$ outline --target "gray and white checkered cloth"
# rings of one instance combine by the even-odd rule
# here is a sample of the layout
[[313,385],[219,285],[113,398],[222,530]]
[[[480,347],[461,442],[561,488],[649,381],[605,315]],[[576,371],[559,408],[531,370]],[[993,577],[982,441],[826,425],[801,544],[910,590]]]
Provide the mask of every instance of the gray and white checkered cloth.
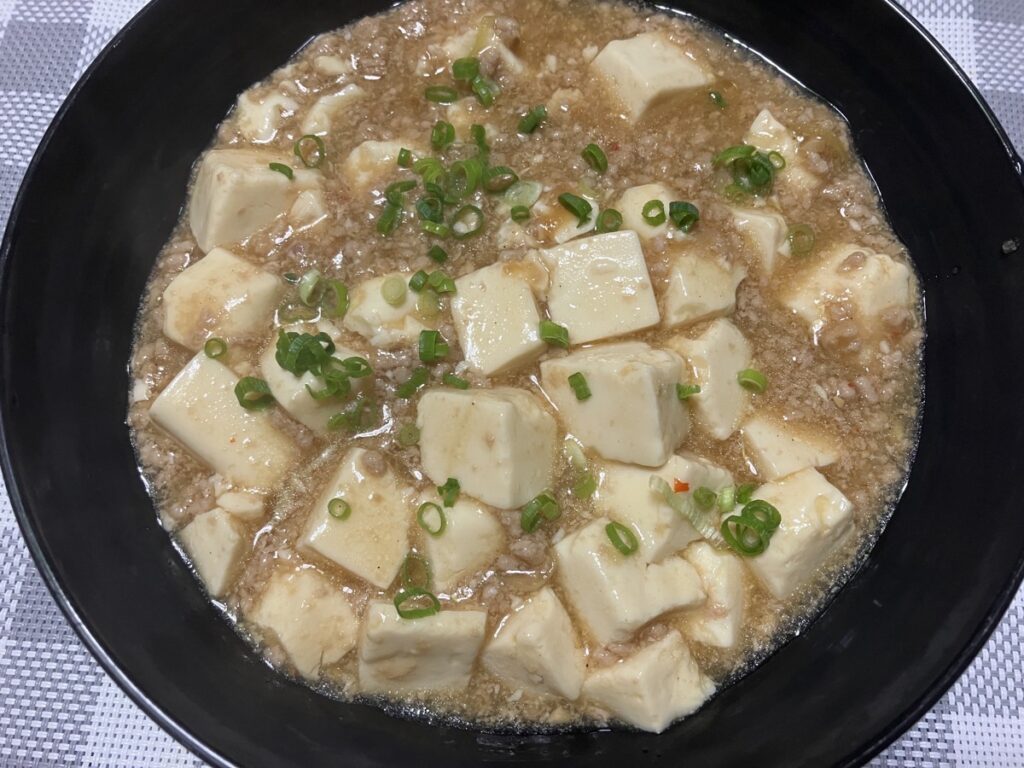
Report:
[[[74,765],[144,768],[203,765],[139,710],[93,660],[59,612],[32,562],[18,530],[7,495],[0,480],[0,767]],[[144,0],[0,0],[0,221],[6,222],[21,179],[42,135],[71,86],[117,30],[144,4]],[[873,765],[899,768],[1024,766],[1024,668],[1021,657],[1024,634],[1024,591],[1017,598],[985,648],[954,687],[912,730],[874,761]],[[1018,148],[1024,147],[1024,0],[900,0],[936,36],[982,90]]]

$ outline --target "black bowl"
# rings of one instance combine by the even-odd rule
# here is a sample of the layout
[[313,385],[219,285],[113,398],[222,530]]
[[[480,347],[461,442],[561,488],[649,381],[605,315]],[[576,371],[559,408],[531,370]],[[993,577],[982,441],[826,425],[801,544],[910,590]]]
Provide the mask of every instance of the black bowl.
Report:
[[125,420],[132,320],[151,265],[178,216],[191,164],[238,93],[285,61],[308,37],[384,7],[387,2],[156,0],[119,35],[77,86],[43,140],[20,192],[3,245],[2,380],[3,467],[20,524],[41,572],[76,630],[107,670],[150,715],[198,754],[216,764],[349,766],[573,760],[580,766],[685,760],[689,766],[854,764],[868,759],[924,713],[959,675],[994,627],[1020,582],[1024,560],[1024,517],[1016,506],[1024,491],[1024,420],[1015,404],[1024,358],[1024,323],[1014,320],[1013,307],[1024,292],[1024,254],[1003,252],[1024,235],[1024,198],[1017,159],[989,110],[940,48],[891,2],[868,0],[852,3],[680,0],[675,5],[717,25],[780,66],[842,111],[885,200],[893,225],[916,261],[924,282],[927,312],[926,401],[919,454],[897,513],[859,573],[813,624],[740,683],[661,736],[611,731],[516,738],[393,718],[374,708],[335,702],[273,672],[246,647],[208,602],[160,528],[136,469]]

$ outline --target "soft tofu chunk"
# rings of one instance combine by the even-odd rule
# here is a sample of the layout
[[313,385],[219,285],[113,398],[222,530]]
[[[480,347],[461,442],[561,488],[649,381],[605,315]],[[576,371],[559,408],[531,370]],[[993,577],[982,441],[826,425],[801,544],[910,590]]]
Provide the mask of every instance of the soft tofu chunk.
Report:
[[662,467],[654,469],[610,463],[604,467],[594,501],[596,513],[614,518],[634,531],[640,545],[639,554],[647,562],[657,562],[681,550],[701,536],[685,518],[675,511],[649,488],[651,475],[656,475],[671,485],[677,480],[689,484],[691,491],[703,486],[716,492],[734,482],[728,471],[696,456],[686,454],[672,456]]
[[818,568],[822,566],[853,530],[852,504],[838,489],[833,486],[815,469],[809,468],[760,487],[753,497],[768,502],[777,508],[783,520],[764,553],[747,560],[747,564],[770,592],[778,599],[784,599],[800,586],[808,582]]
[[617,719],[646,731],[658,733],[663,731],[676,719],[696,711],[715,690],[714,682],[701,672],[678,631],[672,631],[662,639],[644,648],[625,660],[593,672],[586,680],[583,687],[584,698],[604,707]]
[[[541,365],[542,386],[549,399],[554,403],[569,431],[582,442],[605,458],[650,466],[661,466],[685,438],[689,429],[689,416],[685,405],[677,398],[676,385],[682,379],[683,363],[674,353],[652,348],[641,341],[597,346],[577,351],[567,356],[546,360]],[[580,402],[567,379],[576,373],[583,373],[592,396]]]
[[[400,482],[389,466],[380,476],[368,470],[365,460],[368,452],[361,448],[353,448],[346,455],[310,510],[302,544],[380,589],[386,588],[392,583],[409,549],[409,525],[414,513],[412,508],[413,490]],[[328,510],[329,502],[335,498],[342,498],[350,505],[351,513],[344,521],[331,516]]]
[[416,318],[417,293],[407,290],[403,303],[394,307],[384,299],[381,289],[384,281],[396,275],[407,283],[412,275],[398,272],[372,278],[355,287],[350,293],[350,305],[343,322],[345,328],[362,336],[374,346],[380,348],[387,348],[416,343],[421,331],[428,328]]
[[503,619],[497,632],[483,652],[482,661],[487,670],[508,682],[513,687],[520,687],[530,692],[562,696],[571,701],[578,698],[584,678],[585,660],[569,615],[552,589],[545,586],[521,606]]
[[224,249],[216,248],[181,272],[168,284],[163,294],[163,332],[169,339],[193,350],[200,350],[208,338],[215,336],[230,341],[255,335],[270,327],[274,311],[284,291],[284,283],[277,278]]
[[248,410],[240,405],[234,391],[238,379],[230,369],[200,352],[182,370],[153,402],[150,408],[150,416],[155,423],[180,442],[198,458],[217,472],[244,488],[273,489],[298,458],[299,452],[290,439],[274,427],[268,412]]
[[499,509],[518,508],[551,486],[556,447],[557,429],[555,421],[536,397],[525,391],[511,388],[496,388],[488,390],[430,390],[420,398],[416,425],[421,429],[420,447],[423,470],[438,486],[451,477],[458,479],[465,493]]
[[387,179],[397,171],[397,157],[403,146],[415,151],[415,144],[396,141],[381,141],[369,140],[363,142],[353,149],[342,164],[342,173],[352,192],[363,192],[372,185]]
[[590,64],[598,75],[603,78],[616,99],[623,106],[627,118],[635,122],[653,104],[684,91],[706,85],[712,81],[711,75],[704,70],[683,50],[658,33],[644,33],[629,39],[612,41],[606,45]]
[[323,74],[339,77],[350,73],[354,70],[350,61],[339,56],[323,55],[315,58],[313,63],[316,70]]
[[465,358],[471,368],[487,376],[503,373],[533,362],[547,346],[539,337],[540,316],[528,281],[516,273],[514,265],[499,262],[466,275],[456,281],[457,291],[451,301],[452,317]]
[[365,91],[356,84],[349,84],[337,92],[320,96],[307,112],[302,124],[302,134],[307,135],[327,135],[331,130],[331,124],[332,116],[365,96]]
[[737,375],[751,366],[751,347],[743,334],[727,319],[717,319],[696,339],[677,337],[669,345],[688,362],[695,381],[701,388],[701,393],[691,396],[698,419],[706,430],[716,439],[725,440],[733,433],[741,421],[749,403],[749,394],[739,385]]
[[558,577],[576,616],[600,645],[628,640],[634,631],[650,621],[667,612],[699,605],[706,597],[698,572],[682,557],[670,557],[651,565],[639,554],[625,556],[614,548],[604,530],[610,519],[602,517],[564,538],[555,545]]
[[807,169],[799,154],[799,144],[795,136],[786,126],[779,122],[769,110],[764,109],[757,116],[745,136],[744,143],[751,145],[766,153],[774,151],[782,155],[786,163],[785,168],[778,172],[778,178],[801,189],[812,190],[821,182],[816,175]]
[[683,621],[684,631],[689,639],[715,647],[732,648],[738,641],[745,614],[746,588],[746,570],[737,556],[717,549],[706,542],[702,541],[690,544],[683,556],[698,570],[708,598],[705,604],[687,613]]
[[392,603],[372,603],[368,609],[359,646],[358,669],[360,689],[370,693],[397,693],[463,689],[468,685],[476,659],[484,640],[487,614],[482,611],[444,610],[429,617],[414,619],[401,619]]
[[247,522],[254,522],[262,519],[265,514],[265,499],[263,495],[247,491],[235,490],[227,490],[216,496],[216,504],[237,519]]
[[246,138],[253,142],[262,144],[272,142],[285,119],[294,115],[299,105],[294,99],[279,92],[271,92],[259,97],[247,91],[238,98],[236,109],[239,130]]
[[827,321],[829,304],[846,303],[855,311],[858,324],[869,330],[877,328],[881,321],[881,315],[885,310],[896,307],[909,308],[914,300],[912,280],[909,268],[888,256],[854,244],[846,244],[834,248],[820,257],[812,266],[792,278],[791,286],[782,296],[783,304],[808,323],[813,334],[819,332]]
[[746,270],[743,266],[725,267],[712,259],[687,253],[679,253],[672,258],[669,274],[669,283],[663,300],[663,322],[667,327],[687,325],[732,313],[735,308],[736,289],[746,276]]
[[592,236],[543,251],[542,257],[552,275],[548,293],[548,307],[552,320],[568,328],[571,343],[579,344],[629,333],[656,325],[660,319],[657,303],[638,236],[633,231],[621,231]]
[[290,163],[288,159],[269,152],[247,149],[218,149],[207,152],[200,164],[189,205],[189,224],[201,249],[207,253],[216,247],[241,241],[267,226],[289,210],[302,190],[319,189],[322,179],[317,171],[295,168],[293,180],[268,167],[271,162]]
[[752,246],[760,261],[763,271],[770,275],[774,271],[779,256],[788,257],[791,252],[787,238],[788,229],[784,217],[773,211],[762,209],[732,208],[733,224]]
[[741,428],[747,453],[757,470],[758,475],[768,480],[775,480],[808,467],[823,467],[835,462],[839,456],[838,446],[832,437],[819,433],[813,433],[809,429],[764,416],[756,416],[747,420]]
[[473,56],[483,59],[494,56],[508,74],[521,74],[525,68],[522,62],[513,52],[502,38],[497,25],[491,21],[481,19],[468,26],[467,30],[451,37],[441,44],[441,48],[449,63],[459,58]]
[[298,672],[305,678],[314,679],[319,677],[322,668],[337,663],[355,647],[359,630],[359,622],[343,592],[319,573],[307,567],[296,571],[280,570],[273,575],[251,614],[247,617],[266,631],[273,632]]
[[[661,183],[653,183],[630,188],[623,192],[615,206],[620,212],[623,218],[622,229],[635,231],[641,239],[648,240],[663,236],[673,236],[677,233],[669,228],[668,214],[671,202],[679,199],[674,191]],[[666,216],[665,223],[653,226],[645,221],[642,214],[644,206],[651,200],[658,200],[662,202]]]
[[180,541],[211,596],[220,597],[230,585],[246,547],[244,539],[237,525],[228,512],[219,508],[214,509],[196,516],[179,534]]
[[[452,507],[444,507],[443,512],[446,519],[446,525],[443,535],[436,537],[427,535],[422,537],[425,554],[431,565],[434,584],[438,592],[444,593],[463,583],[492,563],[504,547],[505,541],[504,529],[493,513],[482,505],[462,494]],[[421,497],[417,503],[431,502],[440,504],[435,494],[430,493]]]
[[307,190],[300,193],[288,212],[289,221],[297,231],[303,231],[316,225],[328,217],[328,210],[322,192],[318,190]]

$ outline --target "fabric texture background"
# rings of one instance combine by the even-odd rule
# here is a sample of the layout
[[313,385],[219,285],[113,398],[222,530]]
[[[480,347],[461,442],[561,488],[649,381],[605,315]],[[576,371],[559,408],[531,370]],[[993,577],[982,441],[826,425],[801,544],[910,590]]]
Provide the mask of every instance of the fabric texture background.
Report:
[[[92,659],[60,613],[32,562],[16,524],[7,495],[0,480],[0,766],[110,766],[140,768],[203,765],[139,710]],[[106,43],[144,4],[144,0],[0,0],[0,222],[6,223],[19,184],[42,135],[72,85]],[[1024,669],[1021,658],[1024,633],[1024,592],[1020,593],[979,657],[934,709],[872,763],[877,766],[908,768],[947,766],[1024,766]],[[1024,0],[902,0],[906,6],[944,45],[984,93],[1018,148],[1024,150]]]

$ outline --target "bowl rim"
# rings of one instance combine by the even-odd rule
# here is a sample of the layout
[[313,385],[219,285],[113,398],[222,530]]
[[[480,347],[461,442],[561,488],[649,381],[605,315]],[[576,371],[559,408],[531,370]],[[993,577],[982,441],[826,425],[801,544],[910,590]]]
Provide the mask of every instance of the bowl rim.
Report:
[[[55,602],[77,636],[103,670],[151,720],[196,756],[212,765],[234,768],[238,765],[200,740],[136,685],[99,640],[70,597],[46,556],[36,530],[33,516],[24,502],[13,467],[11,446],[8,441],[5,409],[0,402],[0,466],[15,519],[35,565]],[[974,629],[969,641],[921,693],[916,701],[896,717],[872,740],[857,746],[849,753],[846,764],[861,765],[879,754],[920,720],[962,675],[998,626],[1024,580],[1024,557],[1023,553],[1002,589],[995,595],[980,624]],[[8,216],[0,248],[0,297],[6,295],[14,232],[33,176],[53,137],[61,128],[64,118],[87,83],[115,49],[155,7],[171,0],[148,0],[106,44],[70,89],[44,133],[26,169]],[[989,104],[961,66],[925,26],[896,0],[877,0],[881,5],[910,27],[966,91],[1002,146],[1017,178],[1024,190],[1024,163]],[[6,383],[4,371],[0,368],[0,388]],[[744,42],[729,36],[731,41],[746,46]],[[659,10],[673,10],[651,2]],[[778,69],[772,61],[764,59],[767,64]],[[855,572],[849,582],[858,578]]]

